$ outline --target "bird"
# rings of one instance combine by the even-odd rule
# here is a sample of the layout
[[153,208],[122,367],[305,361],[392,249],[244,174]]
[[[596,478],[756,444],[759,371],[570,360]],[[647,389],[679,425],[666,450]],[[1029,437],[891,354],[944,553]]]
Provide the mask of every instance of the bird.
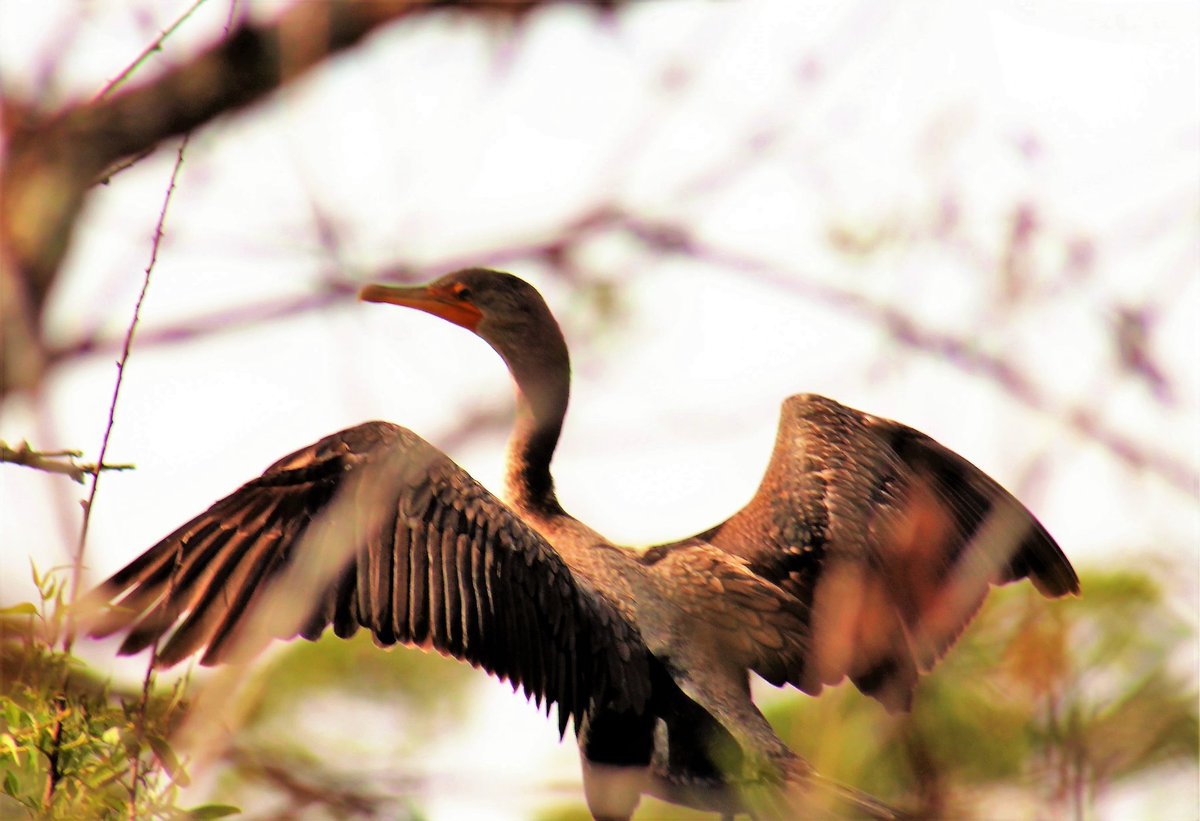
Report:
[[641,549],[617,545],[563,510],[549,469],[567,411],[571,362],[561,329],[538,290],[513,274],[475,268],[452,272],[426,285],[369,284],[359,291],[361,301],[421,310],[470,331],[492,347],[510,371],[516,399],[501,500],[414,432],[390,422],[370,421],[330,435],[285,457],[160,541],[96,588],[91,600],[105,605],[89,630],[94,638],[125,632],[119,654],[153,650],[153,663],[163,669],[199,652],[203,666],[251,657],[274,637],[317,639],[329,628],[342,639],[365,627],[383,647],[401,644],[432,650],[483,669],[557,714],[560,738],[569,727],[577,737],[587,809],[600,821],[631,818],[643,794],[722,815],[787,819],[824,789],[850,814],[897,818],[903,814],[863,793],[825,780],[779,738],[750,696],[751,675],[813,695],[846,679],[890,711],[909,709],[918,680],[950,649],[980,607],[990,587],[1027,578],[1047,598],[1080,593],[1078,576],[1055,540],[1024,505],[967,460],[911,427],[809,393],[790,396],[782,406],[776,441],[760,486],[748,504],[719,524],[686,539]]

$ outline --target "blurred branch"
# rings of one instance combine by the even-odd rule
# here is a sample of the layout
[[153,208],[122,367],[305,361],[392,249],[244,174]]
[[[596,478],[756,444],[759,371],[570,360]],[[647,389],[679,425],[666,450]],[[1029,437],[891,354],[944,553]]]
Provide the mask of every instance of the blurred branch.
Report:
[[74,460],[83,456],[81,451],[50,451],[44,452],[34,450],[24,441],[14,449],[0,440],[0,464],[5,462],[24,466],[50,473],[66,475],[79,484],[83,484],[85,475],[94,475],[100,471],[107,470],[121,471],[134,469],[135,465],[106,463],[92,464],[77,464]]
[[285,796],[286,807],[273,817],[292,818],[306,810],[321,808],[338,818],[380,818],[389,817],[384,806],[390,802],[386,797],[371,793],[347,783],[344,774],[336,774],[321,767],[318,762],[298,760],[294,757],[281,757],[278,751],[259,751],[233,745],[223,756],[241,779],[261,784]]
[[795,272],[783,272],[778,265],[703,242],[684,225],[629,217],[624,219],[625,229],[647,245],[661,252],[688,256],[750,275],[781,290],[791,291],[838,308],[865,321],[876,324],[902,345],[930,355],[971,375],[984,378],[998,385],[1015,401],[1063,422],[1079,435],[1100,445],[1129,467],[1154,473],[1187,495],[1195,495],[1200,478],[1187,464],[1174,456],[1137,442],[1104,424],[1089,405],[1061,407],[1016,366],[998,355],[982,350],[974,340],[929,329],[893,305],[878,303],[859,293],[818,282]]
[[[31,106],[5,100],[6,152],[0,172],[0,325],[3,329],[3,359],[0,363],[0,398],[10,390],[30,388],[39,383],[46,363],[38,326],[44,303],[67,251],[89,187],[122,160],[151,150],[165,139],[192,131],[221,115],[246,107],[298,78],[334,54],[354,46],[376,28],[410,14],[451,7],[501,13],[513,18],[543,3],[538,0],[495,0],[486,3],[463,0],[362,0],[358,2],[297,2],[268,24],[242,24],[226,38],[147,83],[69,106],[46,116]],[[144,64],[140,56],[130,69]]]
[[[139,344],[144,347],[187,343],[216,334],[246,329],[328,308],[334,305],[353,303],[363,281],[331,273],[322,279],[313,292],[299,296],[272,299],[207,314],[162,328],[146,330],[139,335]],[[510,246],[492,252],[444,260],[428,267],[435,270],[451,270],[474,266],[502,266],[517,260],[548,257],[570,244],[559,235],[550,240]],[[49,349],[46,355],[47,365],[57,365],[81,356],[110,354],[119,350],[120,339],[95,333],[82,339]],[[371,276],[381,282],[410,283],[421,274],[417,269],[399,265],[382,272],[373,272]],[[575,229],[568,226],[563,235],[570,235]]]
[[1124,306],[1117,309],[1112,319],[1114,342],[1121,368],[1131,376],[1143,381],[1157,399],[1164,404],[1173,404],[1174,396],[1167,378],[1151,350],[1150,338],[1154,319],[1153,309]]
[[[1106,424],[1087,405],[1063,406],[1048,395],[1015,364],[980,347],[975,340],[928,328],[895,305],[878,302],[856,291],[829,285],[799,271],[783,270],[775,263],[704,241],[683,223],[646,218],[603,204],[545,238],[484,253],[443,260],[427,267],[439,271],[474,266],[502,266],[517,260],[542,259],[557,270],[563,268],[576,248],[599,235],[616,232],[627,234],[657,253],[687,257],[749,276],[773,287],[827,305],[881,329],[899,344],[935,358],[970,375],[994,383],[1015,401],[1061,422],[1078,435],[1101,446],[1128,467],[1153,473],[1187,495],[1194,495],[1200,478],[1184,460],[1139,442]],[[266,302],[213,314],[143,334],[142,342],[149,345],[185,342],[216,333],[254,326],[353,300],[361,282],[329,275],[317,293]],[[47,359],[55,363],[81,355],[110,352],[116,348],[116,340],[95,335],[52,350]],[[374,275],[382,281],[409,282],[416,274],[415,269],[399,266]]]

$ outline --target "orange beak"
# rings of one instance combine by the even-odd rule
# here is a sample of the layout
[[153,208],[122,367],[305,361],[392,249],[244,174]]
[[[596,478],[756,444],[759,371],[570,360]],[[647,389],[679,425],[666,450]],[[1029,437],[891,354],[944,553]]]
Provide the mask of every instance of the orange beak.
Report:
[[364,287],[359,293],[359,299],[367,302],[392,304],[417,309],[441,318],[474,332],[482,317],[482,312],[476,307],[468,303],[446,290],[436,289],[431,286],[392,286],[377,284],[372,284]]

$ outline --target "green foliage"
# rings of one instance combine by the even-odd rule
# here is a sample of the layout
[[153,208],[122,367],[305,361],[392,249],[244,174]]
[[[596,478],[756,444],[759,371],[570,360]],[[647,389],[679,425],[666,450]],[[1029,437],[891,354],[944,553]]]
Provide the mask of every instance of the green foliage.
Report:
[[766,713],[787,741],[823,773],[929,816],[978,816],[995,791],[1016,789],[1029,795],[1031,805],[1079,816],[1103,791],[1122,780],[1146,773],[1163,764],[1195,764],[1200,733],[1195,679],[1175,672],[1178,651],[1193,639],[1193,625],[1172,610],[1160,586],[1145,572],[1116,571],[1084,575],[1082,598],[1048,602],[1025,584],[993,591],[980,617],[932,674],[921,681],[912,713],[893,716],[846,684],[828,691],[818,700],[791,695],[774,699]]
[[236,808],[210,805],[187,811],[176,808],[177,786],[186,783],[186,771],[166,740],[181,704],[183,683],[163,694],[114,693],[75,658],[55,646],[65,629],[64,586],[60,573],[52,571],[42,576],[34,567],[33,576],[41,604],[23,603],[0,610],[0,737],[0,815],[49,819],[196,819],[217,818],[237,812]]
[[[1152,567],[1145,572],[1115,571],[1083,575],[1084,598],[1047,602],[1025,584],[994,591],[980,616],[932,675],[922,679],[912,713],[893,717],[845,684],[815,700],[789,691],[766,699],[766,713],[785,739],[823,773],[929,817],[981,816],[997,801],[1025,795],[1029,806],[1051,814],[1084,815],[1107,788],[1165,765],[1195,765],[1200,737],[1195,679],[1178,654],[1194,640],[1194,624],[1172,604],[1157,579],[1171,576]],[[171,731],[189,709],[182,687],[121,692],[54,647],[64,631],[60,574],[34,571],[42,604],[20,603],[0,610],[0,817],[216,819],[240,812],[226,803],[180,810],[178,789],[187,783],[187,763],[170,746]],[[423,743],[464,719],[471,682],[479,675],[464,665],[422,651],[380,651],[365,633],[347,641],[295,642],[257,666],[238,696],[246,704],[236,743],[223,758],[218,790],[224,797],[255,802],[270,794],[294,808],[318,802],[334,817],[420,817],[405,795],[419,797],[424,787],[415,781],[396,792],[380,793],[369,780],[357,784],[338,769],[355,751],[334,750],[304,723],[324,699],[354,699],[401,711],[404,728],[391,760],[402,784],[405,757],[419,755]],[[646,798],[638,813],[639,821],[710,817]],[[546,821],[572,821],[588,817],[580,802],[549,807],[538,816]]]
[[[32,570],[42,604],[20,603],[0,610],[0,799],[0,817],[119,819],[217,819],[240,813],[238,807],[216,802],[187,810],[179,808],[179,790],[190,783],[186,762],[168,740],[191,708],[184,698],[186,680],[162,691],[154,688],[120,691],[93,674],[77,659],[56,647],[66,630],[62,573],[43,573]],[[460,663],[415,650],[381,651],[365,632],[346,642],[329,636],[317,643],[295,642],[252,668],[252,675],[239,686],[237,697],[243,706],[234,744],[219,760],[220,794],[253,800],[272,795],[293,807],[321,805],[334,817],[420,817],[406,799],[378,793],[370,784],[355,785],[338,767],[339,757],[324,739],[305,732],[304,721],[322,699],[381,701],[380,709],[402,709],[408,726],[402,746],[414,757],[433,736],[464,717],[467,692],[478,674]]]

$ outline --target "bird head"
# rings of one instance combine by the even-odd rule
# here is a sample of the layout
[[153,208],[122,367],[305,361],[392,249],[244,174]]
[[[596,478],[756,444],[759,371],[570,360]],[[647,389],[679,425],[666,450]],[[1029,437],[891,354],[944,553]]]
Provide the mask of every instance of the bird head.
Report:
[[366,285],[358,296],[362,301],[400,305],[423,311],[470,330],[490,344],[516,373],[532,357],[558,359],[560,355],[565,363],[565,347],[560,330],[543,298],[530,284],[511,274],[486,269],[472,268],[448,274],[428,284],[418,286]]

